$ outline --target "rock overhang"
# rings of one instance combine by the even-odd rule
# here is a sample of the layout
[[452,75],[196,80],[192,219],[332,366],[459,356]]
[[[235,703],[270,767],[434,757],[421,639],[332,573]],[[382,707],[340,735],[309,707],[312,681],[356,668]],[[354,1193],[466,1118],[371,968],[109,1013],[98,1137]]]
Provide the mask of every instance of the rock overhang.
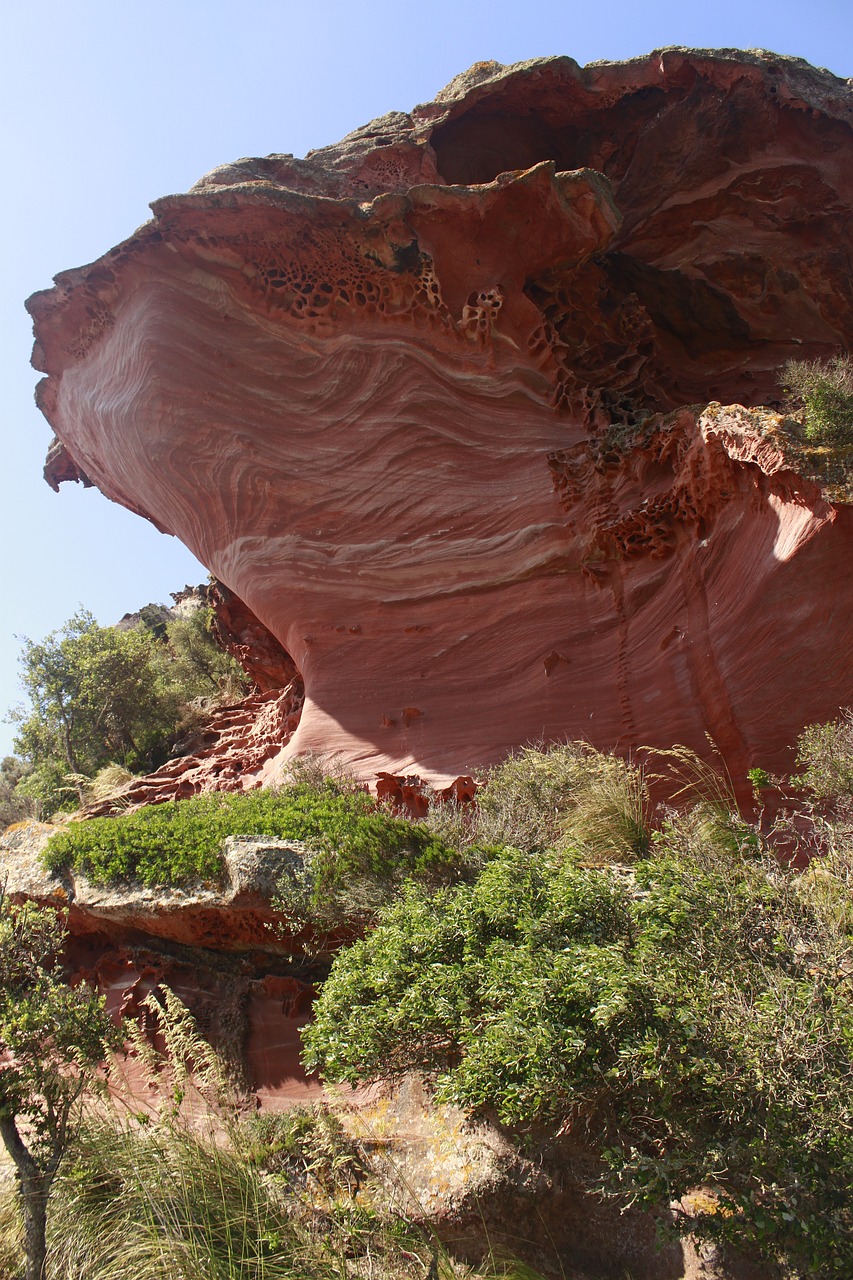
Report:
[[[536,737],[586,736],[604,747],[716,737],[736,768],[779,756],[803,722],[831,712],[851,694],[850,636],[841,615],[813,585],[822,578],[837,602],[848,598],[849,514],[777,463],[764,467],[701,429],[701,415],[662,418],[687,402],[773,400],[779,366],[792,355],[824,356],[852,342],[853,95],[848,82],[772,53],[667,49],[626,63],[580,66],[564,57],[516,65],[479,64],[411,114],[391,113],[300,161],[284,154],[219,167],[187,193],[154,202],[154,220],[93,266],[59,276],[55,290],[33,297],[38,363],[49,375],[39,400],[65,448],[51,473],[58,482],[75,469],[112,497],[180,536],[247,604],[292,655],[306,679],[306,711],[289,750],[336,750],[364,771],[413,768],[443,778]],[[831,627],[823,688],[791,702],[785,670],[807,653],[788,621],[795,596],[799,628]],[[777,650],[756,674],[749,658],[773,631]],[[779,544],[799,550],[785,559],[755,552]],[[634,446],[607,454],[613,433]]]

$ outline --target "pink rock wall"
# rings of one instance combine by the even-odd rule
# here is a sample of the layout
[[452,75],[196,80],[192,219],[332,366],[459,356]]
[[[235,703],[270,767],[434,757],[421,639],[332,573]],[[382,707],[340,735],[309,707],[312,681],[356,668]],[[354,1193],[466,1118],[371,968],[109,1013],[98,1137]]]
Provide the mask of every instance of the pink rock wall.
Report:
[[753,765],[786,770],[797,731],[853,697],[851,510],[795,472],[760,420],[736,409],[671,413],[684,403],[773,401],[779,367],[790,355],[818,357],[853,345],[853,95],[848,84],[792,58],[669,50],[627,63],[580,67],[564,57],[510,67],[481,63],[411,115],[395,113],[302,160],[278,155],[215,169],[188,194],[154,202],[154,220],[94,265],[58,277],[55,289],[32,298],[41,405],[62,444],[49,473],[55,483],[79,474],[187,543],[292,657],[306,688],[300,725],[257,776],[272,781],[291,755],[309,750],[338,755],[370,779],[382,771],[444,782],[531,740],[584,736],[604,748],[717,740],[736,779]]

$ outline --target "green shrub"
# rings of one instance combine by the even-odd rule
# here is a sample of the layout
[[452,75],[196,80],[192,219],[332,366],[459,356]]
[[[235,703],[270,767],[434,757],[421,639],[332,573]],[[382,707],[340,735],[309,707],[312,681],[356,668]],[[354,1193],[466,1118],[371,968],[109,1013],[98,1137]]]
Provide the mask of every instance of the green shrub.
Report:
[[797,766],[802,772],[793,780],[799,785],[808,788],[818,800],[853,801],[853,712],[845,709],[835,721],[807,726],[798,741]]
[[853,357],[847,354],[833,357],[826,361],[788,361],[783,368],[780,381],[784,389],[803,409],[805,433],[810,441],[835,447],[853,445]]
[[412,1069],[427,1073],[439,1099],[491,1112],[510,1125],[582,1125],[606,1155],[600,1184],[645,1207],[663,1208],[697,1187],[709,1188],[711,1209],[691,1218],[687,1227],[703,1236],[759,1247],[767,1257],[785,1256],[823,1279],[847,1277],[853,1266],[853,1020],[848,940],[775,863],[736,856],[725,839],[716,847],[705,824],[672,820],[633,876],[507,851],[485,866],[477,881],[432,893],[413,886],[383,913],[378,928],[338,956],[304,1036],[307,1062],[339,1080],[386,1079]]
[[345,791],[331,782],[318,788],[300,782],[284,790],[208,794],[146,807],[131,813],[73,823],[51,838],[44,854],[45,864],[54,871],[72,869],[102,884],[133,880],[148,885],[177,885],[201,881],[219,881],[223,870],[221,844],[228,835],[255,835],[303,841],[317,851],[310,864],[310,899],[318,902],[360,877],[372,875],[386,882],[402,869],[425,876],[433,869],[453,864],[456,855],[423,827],[392,816],[364,792]]

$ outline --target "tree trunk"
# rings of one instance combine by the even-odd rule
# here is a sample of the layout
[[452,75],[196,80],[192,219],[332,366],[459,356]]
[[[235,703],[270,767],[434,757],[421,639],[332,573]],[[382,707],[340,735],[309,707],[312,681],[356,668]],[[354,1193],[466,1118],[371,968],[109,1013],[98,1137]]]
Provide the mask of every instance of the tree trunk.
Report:
[[85,789],[78,779],[81,773],[76,756],[71,744],[71,727],[64,715],[60,714],[60,722],[62,726],[62,732],[64,748],[67,763],[71,772],[75,777],[74,787],[77,792],[81,807],[86,804],[86,796]]
[[47,1203],[53,1177],[41,1172],[19,1134],[14,1117],[0,1114],[0,1135],[16,1167],[20,1203],[24,1229],[24,1244],[26,1260],[25,1280],[44,1280],[46,1255],[46,1231]]
[[24,1229],[24,1244],[26,1259],[25,1280],[44,1280],[46,1256],[46,1225],[48,1192],[44,1187],[42,1178],[38,1180],[36,1185],[30,1184],[29,1180],[21,1179],[20,1184],[21,1205]]

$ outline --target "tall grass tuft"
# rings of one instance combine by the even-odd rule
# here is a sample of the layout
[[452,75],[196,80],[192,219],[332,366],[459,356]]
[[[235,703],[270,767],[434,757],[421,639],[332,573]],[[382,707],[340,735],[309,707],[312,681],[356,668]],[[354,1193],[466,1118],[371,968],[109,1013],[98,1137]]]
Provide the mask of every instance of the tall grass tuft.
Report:
[[258,1135],[242,1122],[233,1127],[228,1141],[192,1129],[183,1121],[145,1126],[104,1117],[91,1120],[80,1136],[72,1159],[57,1186],[50,1232],[47,1280],[260,1280],[460,1280],[543,1280],[534,1270],[512,1260],[496,1261],[477,1271],[458,1261],[411,1223],[375,1207],[376,1194],[359,1199],[344,1177],[336,1177],[333,1161],[328,1164],[323,1183],[292,1178],[285,1169],[271,1174],[267,1161],[258,1161]]
[[425,821],[442,840],[467,850],[508,846],[530,853],[553,849],[571,849],[589,862],[630,862],[646,853],[649,846],[651,813],[647,782],[642,768],[632,762],[598,751],[584,741],[525,747],[484,772],[475,805],[458,807],[441,804],[432,805]]
[[564,843],[578,852],[585,861],[593,864],[630,863],[648,854],[651,840],[651,804],[646,776],[642,767],[630,761],[590,750],[579,762],[574,793],[563,819]]
[[[365,1192],[372,1171],[361,1146],[326,1105],[295,1109],[283,1115],[242,1117],[236,1092],[221,1061],[199,1033],[191,1016],[173,992],[161,987],[149,1000],[166,1052],[145,1051],[146,1064],[172,1087],[158,1118],[111,1111],[88,1117],[56,1184],[51,1207],[47,1280],[286,1280],[526,1280],[542,1279],[511,1260],[474,1273],[407,1219],[382,1207],[382,1189],[377,1181]],[[208,1109],[191,1119],[184,1104],[191,1089],[208,1103]],[[5,1243],[3,1208],[0,1203],[0,1260]],[[14,1262],[2,1275],[14,1276]]]
[[14,1277],[19,1273],[23,1263],[23,1236],[18,1193],[10,1164],[2,1169],[4,1175],[0,1181],[0,1277]]

